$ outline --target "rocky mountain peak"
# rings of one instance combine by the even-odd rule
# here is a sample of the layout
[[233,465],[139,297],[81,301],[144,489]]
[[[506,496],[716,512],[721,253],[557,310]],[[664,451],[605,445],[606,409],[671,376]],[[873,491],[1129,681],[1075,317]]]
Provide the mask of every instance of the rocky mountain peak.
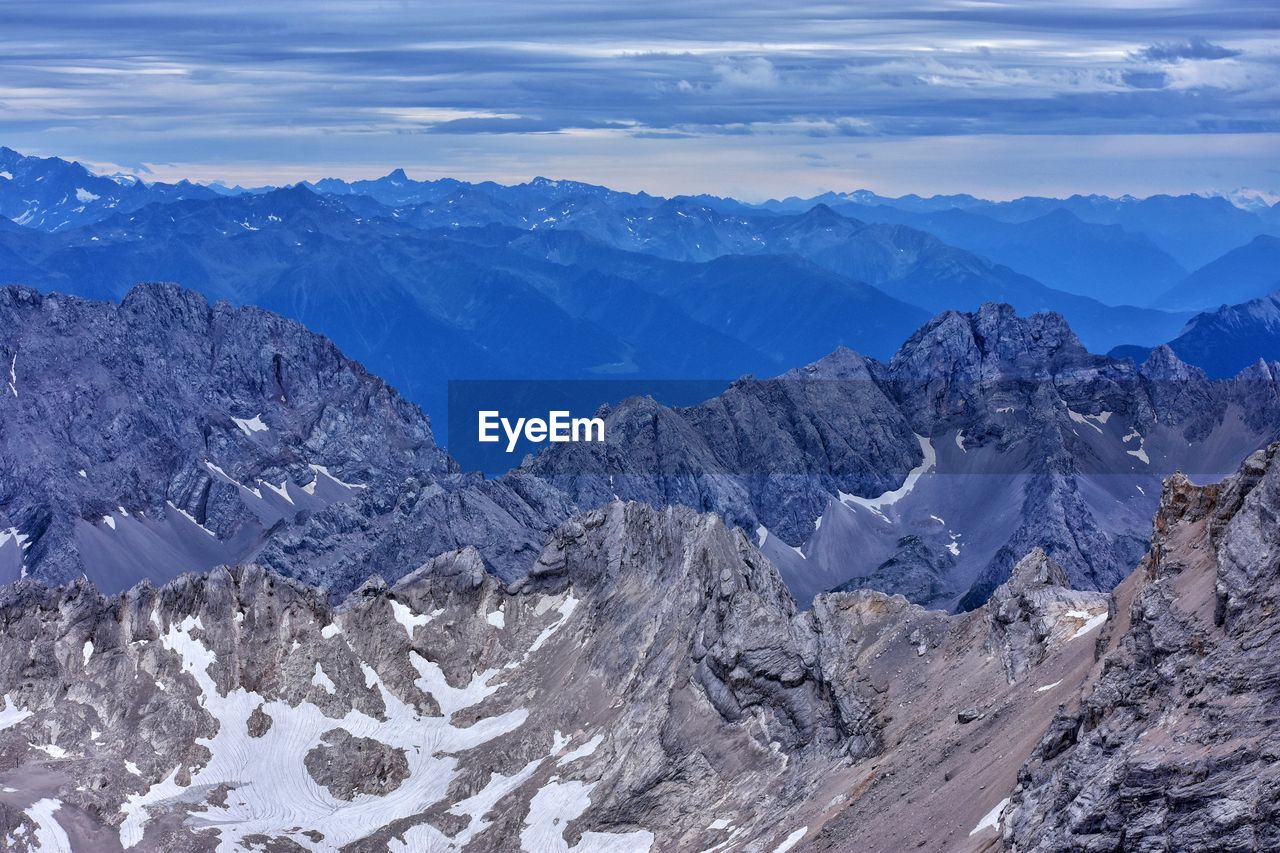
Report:
[[1182,361],[1170,346],[1166,344],[1154,348],[1140,368],[1140,372],[1143,377],[1153,380],[1185,382],[1195,380],[1202,381],[1207,378],[1203,370]]
[[898,351],[889,362],[890,372],[897,378],[905,380],[948,375],[995,378],[1026,378],[1049,375],[1058,367],[1087,359],[1087,352],[1061,315],[1051,312],[1021,316],[1008,304],[986,303],[973,313],[951,311],[943,312],[917,331]]
[[1001,656],[1011,681],[1016,681],[1037,664],[1054,648],[1061,645],[1081,631],[1087,631],[1096,620],[1106,620],[1110,606],[1110,597],[1105,593],[1071,590],[1066,571],[1040,548],[1035,548],[1016,564],[1008,581],[996,588],[984,608],[989,630],[987,647]]
[[1055,561],[1047,555],[1043,548],[1037,547],[1020,560],[1014,567],[1010,578],[1003,586],[1003,595],[1011,597],[1041,587],[1069,587],[1070,583],[1064,569]]

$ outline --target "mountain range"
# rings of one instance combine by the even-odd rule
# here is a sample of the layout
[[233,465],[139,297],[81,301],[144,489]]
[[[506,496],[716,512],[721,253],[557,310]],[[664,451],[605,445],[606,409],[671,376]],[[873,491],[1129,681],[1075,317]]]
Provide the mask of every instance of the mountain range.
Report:
[[521,185],[411,180],[401,169],[369,181],[321,180],[284,189],[210,187],[97,176],[77,163],[0,152],[0,275],[0,280],[99,299],[119,299],[140,281],[174,281],[217,300],[268,308],[319,331],[436,416],[437,436],[447,444],[447,380],[461,378],[730,379],[743,374],[772,375],[844,346],[881,359],[931,314],[1005,301],[1021,312],[1057,311],[1067,318],[1088,348],[1102,352],[1119,345],[1153,346],[1174,338],[1200,305],[1167,294],[1223,291],[1218,280],[1265,276],[1270,256],[1253,251],[1187,275],[1191,264],[1277,231],[1274,209],[1242,210],[1223,200],[1191,196],[1109,200],[1094,197],[991,203],[965,197],[889,199],[861,192],[755,205],[703,196],[666,199],[575,182],[537,179]]
[[215,570],[107,598],[82,581],[52,589],[26,579],[0,590],[0,756],[0,836],[11,851],[242,850],[540,851],[1022,849],[1258,850],[1277,845],[1275,640],[1277,464],[1274,448],[1253,455],[1224,483],[1197,487],[1176,476],[1163,488],[1150,551],[1112,594],[1070,590],[1063,569],[1041,551],[1031,550],[982,608],[954,617],[867,590],[828,593],[799,613],[769,559],[713,515],[616,502],[568,521],[551,537],[524,581],[506,585],[485,572],[474,549],[444,553],[395,585],[367,583],[336,609],[323,594],[254,566]]
[[602,409],[606,442],[554,445],[500,478],[465,473],[436,443],[424,413],[321,337],[262,309],[233,307],[166,284],[135,287],[119,305],[12,287],[0,290],[0,358],[9,364],[9,395],[0,395],[1,578],[63,583],[83,575],[108,592],[249,560],[342,597],[377,572],[391,582],[450,547],[475,546],[489,571],[509,581],[521,578],[550,530],[574,514],[619,499],[712,511],[751,534],[801,604],[841,584],[871,586],[931,607],[968,609],[981,605],[1031,547],[1043,547],[1079,589],[1110,590],[1141,555],[1162,476],[1179,468],[1202,478],[1220,477],[1254,449],[1280,437],[1280,367],[1262,361],[1230,380],[1211,380],[1162,346],[1143,363],[1089,354],[1059,315],[1018,316],[1010,306],[988,305],[973,313],[945,312],[926,323],[883,363],[845,349],[772,379],[743,378],[720,395],[692,407],[670,408],[646,396],[618,400]]
[[[1280,309],[1271,277],[1278,208],[1197,197],[982,200],[967,196],[885,198],[864,191],[752,204],[707,196],[664,198],[542,178],[518,185],[385,178],[252,188],[154,183],[0,149],[0,282],[0,333],[0,849],[17,852],[340,851],[351,853],[1007,850],[1255,851],[1280,848],[1277,597],[1280,593]],[[447,381],[511,379],[517,387],[573,386],[606,425],[603,442],[551,443],[490,475],[461,467],[468,418],[444,438]]]

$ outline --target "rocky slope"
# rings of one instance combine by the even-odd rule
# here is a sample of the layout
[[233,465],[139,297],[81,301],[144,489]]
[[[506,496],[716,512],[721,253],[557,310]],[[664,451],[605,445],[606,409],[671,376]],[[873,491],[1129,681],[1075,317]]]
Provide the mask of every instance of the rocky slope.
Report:
[[1245,851],[1275,849],[1280,843],[1280,748],[1275,727],[1280,718],[1280,681],[1273,655],[1280,633],[1276,610],[1280,541],[1275,520],[1280,506],[1280,466],[1275,445],[1250,457],[1239,474],[1219,485],[1197,487],[1179,475],[1171,478],[1162,497],[1151,550],[1130,582],[1126,630],[1112,637],[1100,667],[1079,701],[1063,706],[1022,771],[1005,820],[1004,840],[1016,850],[1095,849],[1145,849]]
[[774,569],[742,534],[712,516],[617,502],[562,525],[525,581],[505,585],[487,573],[470,548],[440,556],[394,586],[368,584],[335,609],[326,596],[253,567],[182,578],[108,599],[83,582],[55,590],[26,581],[8,587],[0,601],[0,833],[10,850],[704,850],[1099,849],[1263,849],[1274,845],[1276,669],[1264,652],[1275,640],[1277,465],[1275,448],[1252,456],[1241,473],[1219,486],[1195,487],[1174,476],[1162,496],[1152,552],[1114,594],[1065,589],[1063,569],[1038,549],[1029,553],[983,608],[954,617],[869,590],[826,594],[800,614]]
[[284,574],[344,593],[365,580],[372,566],[395,578],[437,553],[468,543],[479,547],[495,571],[509,577],[527,568],[550,530],[571,511],[561,497],[536,482],[493,483],[463,475],[436,444],[423,413],[319,336],[264,310],[208,304],[201,296],[169,285],[136,287],[118,306],[12,287],[0,290],[0,349],[5,375],[0,407],[0,583],[29,576],[60,584],[84,574],[106,591],[123,590],[143,578],[162,581],[182,573],[255,559]]
[[614,496],[662,505],[677,503],[716,512],[752,533],[802,603],[839,584],[901,592],[918,603],[945,608],[975,608],[1006,578],[1015,562],[1034,547],[1044,547],[1065,569],[1073,587],[1109,590],[1129,572],[1143,551],[1162,476],[1180,467],[1203,479],[1221,477],[1257,446],[1275,438],[1280,417],[1274,368],[1231,381],[1213,382],[1162,347],[1142,365],[1089,354],[1059,315],[1018,316],[1007,306],[989,305],[974,313],[945,312],[924,326],[885,364],[845,350],[773,380],[743,380],[718,397],[691,408],[669,409],[649,399],[630,399],[606,411],[606,444],[556,446],[525,467],[590,507]]

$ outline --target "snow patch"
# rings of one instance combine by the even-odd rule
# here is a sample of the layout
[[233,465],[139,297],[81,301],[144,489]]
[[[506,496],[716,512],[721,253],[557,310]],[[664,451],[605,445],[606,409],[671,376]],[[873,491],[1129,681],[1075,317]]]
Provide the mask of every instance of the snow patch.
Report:
[[5,693],[4,698],[4,706],[0,710],[0,731],[13,727],[24,720],[32,716],[32,712],[18,708],[12,701],[9,695]]
[[252,436],[253,433],[269,431],[269,427],[262,421],[260,414],[248,419],[244,419],[232,417],[233,421],[242,432],[247,436]]
[[1079,611],[1074,610],[1068,611],[1067,615],[1079,619],[1084,619],[1086,620],[1069,639],[1075,639],[1083,636],[1100,626],[1107,621],[1109,615],[1107,611],[1097,614],[1091,614],[1086,611]]
[[56,760],[61,759],[66,757],[68,753],[65,749],[55,744],[30,744],[32,748],[42,751],[49,755]]
[[794,831],[781,843],[774,849],[774,853],[785,853],[790,850],[802,840],[808,830],[807,825]]
[[1010,798],[1006,798],[1001,801],[989,812],[985,815],[968,835],[972,836],[988,828],[998,831],[1000,824],[1001,814],[1010,802]]
[[9,388],[15,398],[19,396],[16,386],[16,362],[17,354],[15,353],[12,358],[10,371]]
[[[191,826],[216,833],[218,853],[232,853],[245,849],[244,837],[260,834],[285,837],[308,851],[339,849],[393,823],[415,815],[444,800],[457,773],[458,755],[521,727],[529,716],[522,708],[479,720],[459,729],[440,717],[426,717],[390,691],[372,668],[364,667],[366,682],[380,693],[385,709],[381,721],[354,709],[339,718],[326,716],[316,705],[306,702],[293,706],[238,687],[223,696],[208,673],[217,656],[190,633],[201,626],[198,618],[188,617],[159,634],[163,646],[180,657],[183,671],[194,679],[200,692],[200,703],[218,723],[216,736],[197,740],[210,754],[203,767],[191,768],[191,785],[177,785],[178,766],[144,793],[131,795],[122,806],[121,843],[125,849],[137,847],[151,818],[148,808],[191,799],[194,793],[226,784],[231,788],[222,804],[203,802],[204,810],[190,815]],[[362,796],[350,801],[338,799],[312,779],[303,762],[306,754],[320,744],[324,733],[340,727],[355,737],[370,737],[404,753],[409,765],[409,776],[396,790],[382,796]],[[247,721],[257,707],[273,719],[272,727],[259,739],[249,737]],[[318,843],[301,830],[315,830],[324,836]],[[414,844],[408,850],[448,849]]]
[[[198,522],[190,513],[174,504],[170,501],[166,501],[168,506],[212,538],[217,538],[214,532]],[[126,515],[128,514],[123,512],[123,508],[121,508],[122,514]]]
[[238,487],[260,499],[262,498],[262,494],[259,489],[246,486],[230,476],[219,466],[206,460],[204,463],[208,469],[229,483]]
[[566,754],[557,761],[557,765],[562,767],[580,759],[593,755],[604,739],[602,735],[597,735],[581,746]]
[[520,837],[521,850],[531,853],[636,853],[651,850],[654,840],[653,833],[643,830],[627,833],[608,833],[584,832],[578,844],[570,848],[563,835],[566,826],[586,811],[591,802],[589,794],[595,784],[579,781],[560,782],[553,778],[533,795]]
[[1055,688],[1063,682],[1060,680],[1050,684],[1044,685],[1037,688],[1035,692],[1038,693],[1046,692]]
[[321,687],[327,692],[332,695],[336,694],[336,685],[327,675],[324,671],[319,660],[315,665],[315,670],[311,682],[312,685]]
[[1138,459],[1145,464],[1150,464],[1150,460],[1148,455],[1145,450],[1145,441],[1142,435],[1133,426],[1130,433],[1123,437],[1122,441],[1127,444],[1136,438],[1138,442],[1138,450],[1127,450],[1126,453]]
[[424,658],[415,651],[410,651],[410,661],[420,676],[415,682],[418,688],[435,699],[445,719],[449,721],[454,713],[477,704],[498,691],[503,685],[489,685],[489,681],[498,674],[498,670],[492,669],[474,675],[466,687],[456,688],[449,684],[440,666],[436,663]]
[[313,482],[302,488],[309,494],[314,494],[318,480],[319,475],[323,475],[335,483],[349,489],[366,489],[367,485],[345,482],[339,479],[331,473],[326,466],[312,464],[308,466],[317,475]]
[[335,623],[330,623],[321,630],[321,636],[325,639],[330,639],[342,632],[340,627]]
[[964,432],[965,431],[961,430],[956,433],[955,440],[956,446],[963,452],[968,452],[965,445]]
[[416,615],[410,607],[392,598],[390,602],[395,620],[404,627],[410,640],[413,640],[415,627],[428,624],[436,614]]
[[35,802],[25,810],[25,814],[35,824],[34,841],[34,848],[44,853],[73,853],[68,835],[55,818],[55,814],[63,805],[59,799],[45,798]]
[[89,203],[97,200],[101,197],[83,188],[77,188],[75,191],[76,200],[82,203]]
[[556,608],[560,614],[560,618],[541,632],[524,656],[524,660],[528,660],[529,656],[536,652],[565,624],[576,608],[579,601],[570,592]]
[[293,499],[288,492],[289,482],[286,478],[279,487],[271,483],[260,479],[258,483],[266,487],[286,501],[291,504],[295,503]]
[[92,640],[86,640],[82,649],[83,661],[84,666],[87,666],[94,652],[94,645]]
[[23,551],[29,549],[30,545],[29,537],[21,532],[16,527],[12,527],[6,530],[0,530],[0,547],[4,546],[10,539],[14,540],[19,548]]
[[1099,433],[1103,433],[1102,425],[1106,424],[1112,414],[1111,412],[1103,412],[1097,415],[1085,414],[1080,413],[1068,408],[1068,414],[1071,420],[1075,423],[1088,426],[1094,429]]
[[486,619],[490,625],[500,630],[505,629],[505,603],[499,605],[498,609],[487,614]]

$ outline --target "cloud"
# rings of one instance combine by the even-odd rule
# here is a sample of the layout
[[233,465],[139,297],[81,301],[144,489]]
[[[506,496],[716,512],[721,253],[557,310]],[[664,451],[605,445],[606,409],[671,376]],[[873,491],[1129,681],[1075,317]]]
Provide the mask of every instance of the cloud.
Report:
[[773,63],[766,58],[757,56],[743,59],[735,58],[716,63],[713,68],[721,83],[725,88],[748,90],[775,89],[779,84],[779,78]]
[[1240,56],[1244,52],[1213,43],[1200,36],[1193,36],[1183,42],[1162,42],[1153,44],[1140,52],[1141,58],[1158,62],[1175,62],[1186,59],[1217,60]]
[[596,2],[586,15],[581,0],[439,0],[430,4],[349,0],[224,0],[214,5],[176,0],[7,0],[0,44],[0,141],[101,162],[252,163],[341,165],[344,159],[377,151],[387,167],[497,149],[530,173],[551,171],[532,162],[571,138],[626,139],[653,152],[690,149],[690,138],[736,152],[767,151],[785,138],[802,147],[880,139],[1160,135],[1280,131],[1280,49],[1272,38],[1274,14],[1265,0],[1188,0],[1118,5],[1055,0],[1024,4],[931,0],[772,3],[767,0],[651,0],[643,5]]
[[1157,70],[1150,70],[1132,69],[1122,72],[1122,78],[1125,84],[1136,89],[1163,89],[1169,84],[1169,77],[1165,72]]

